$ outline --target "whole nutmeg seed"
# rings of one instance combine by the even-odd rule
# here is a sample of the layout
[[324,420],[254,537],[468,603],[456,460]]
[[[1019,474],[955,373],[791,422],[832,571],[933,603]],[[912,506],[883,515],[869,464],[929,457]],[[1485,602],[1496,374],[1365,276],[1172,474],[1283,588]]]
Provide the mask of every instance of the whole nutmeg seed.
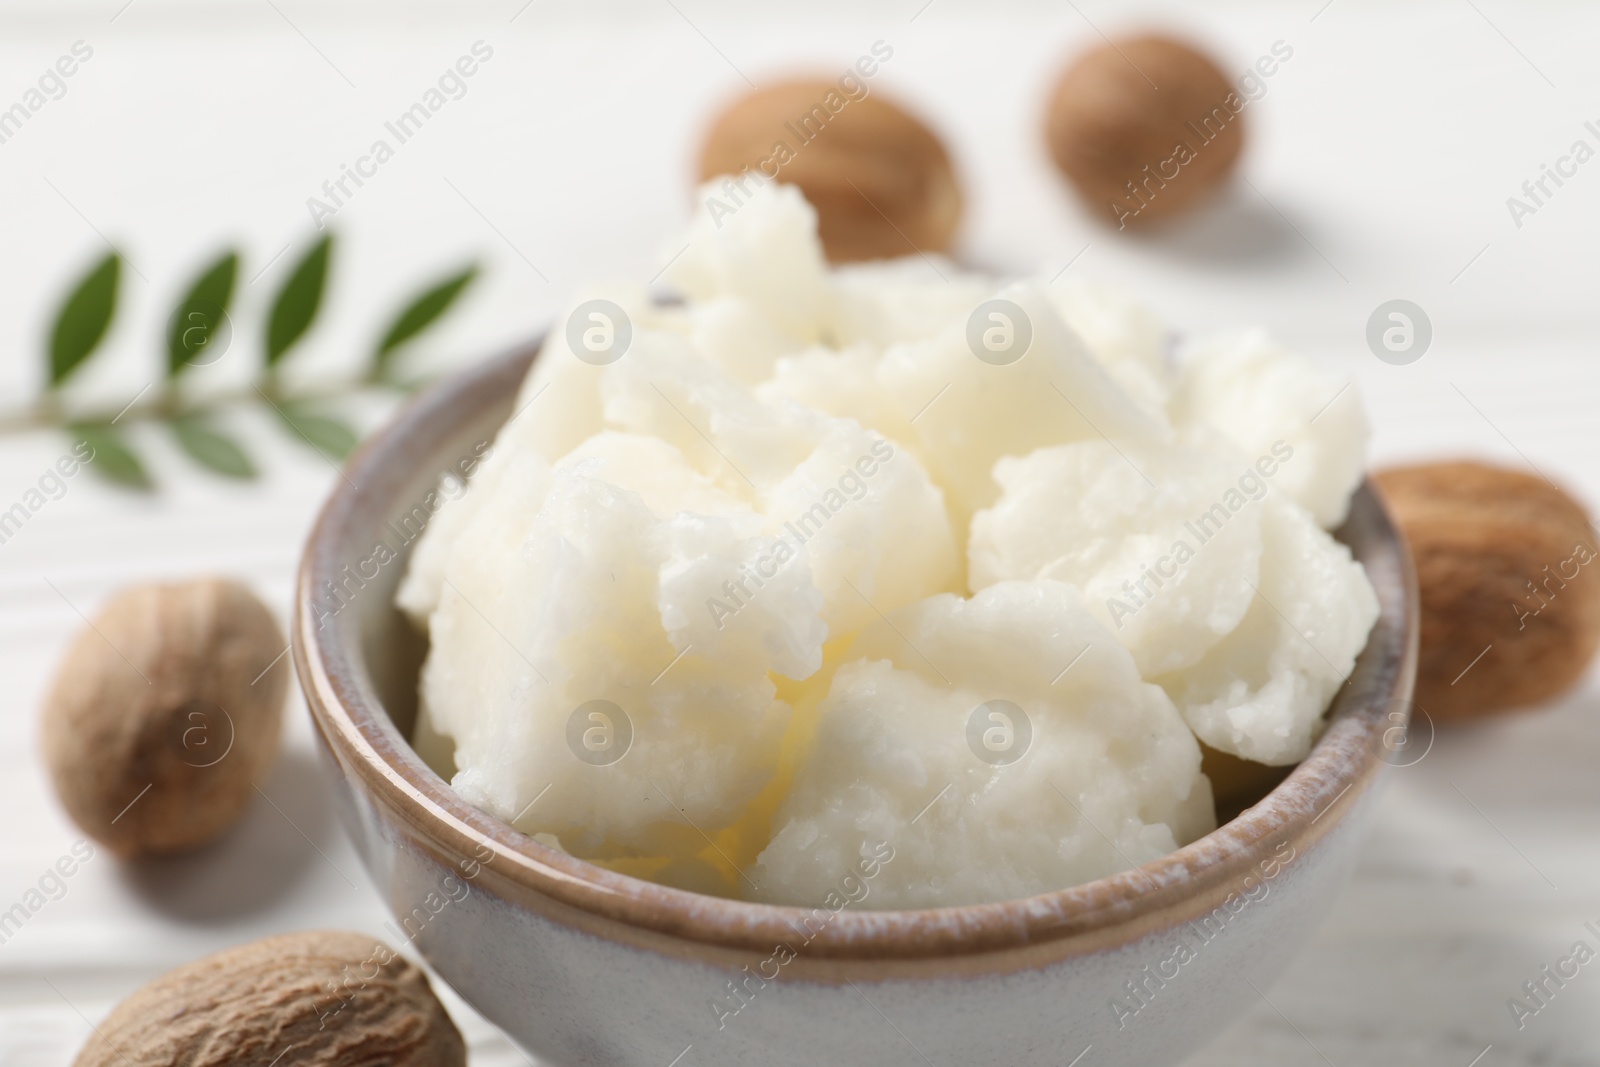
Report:
[[[868,89],[864,80],[796,80],[753,92],[734,102],[711,126],[698,166],[702,182],[725,174],[741,180],[747,192],[771,180],[797,185],[818,213],[820,239],[831,262],[846,262],[948,250],[961,214],[962,198],[951,163],[938,138],[917,118]],[[726,207],[735,210],[742,194],[736,186]]]
[[1376,481],[1409,542],[1417,572],[1421,603],[1421,647],[1415,698],[1417,706],[1438,721],[1468,719],[1533,705],[1565,690],[1580,678],[1600,643],[1600,579],[1596,575],[1595,533],[1583,506],[1541,477],[1475,462],[1447,462],[1390,469],[1376,474]]
[[270,937],[203,958],[161,976],[122,1001],[98,1027],[75,1061],[75,1067],[142,1067],[183,1063],[184,1067],[347,1067],[382,1064],[386,1067],[461,1067],[466,1061],[464,1042],[421,970],[372,937],[343,932],[303,932]]
[[1214,61],[1182,41],[1155,33],[1112,41],[1083,55],[1060,77],[1049,102],[1045,136],[1053,158],[1092,213],[1120,228],[1140,226],[1185,212],[1211,194],[1234,168],[1244,144],[1243,99]]
[[182,851],[208,842],[239,818],[276,756],[288,678],[286,642],[267,608],[245,587],[230,581],[207,579],[183,583],[137,586],[118,593],[69,647],[45,706],[42,727],[44,755],[57,792],[70,817],[91,837],[124,857]]

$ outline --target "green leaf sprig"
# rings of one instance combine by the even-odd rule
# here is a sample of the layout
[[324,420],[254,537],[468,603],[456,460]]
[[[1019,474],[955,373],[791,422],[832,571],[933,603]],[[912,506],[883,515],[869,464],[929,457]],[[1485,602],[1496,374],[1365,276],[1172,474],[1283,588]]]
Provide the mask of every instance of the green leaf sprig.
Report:
[[169,324],[167,344],[169,378],[176,379],[192,366],[207,364],[222,356],[226,341],[222,331],[232,332],[227,316],[239,262],[238,252],[229,250],[205,269],[191,285],[181,300]]
[[115,312],[121,268],[121,257],[113,251],[96,264],[79,282],[67,299],[58,315],[51,335],[49,357],[49,383],[52,388],[58,387],[92,354],[107,332]]
[[132,489],[151,490],[156,484],[142,458],[127,441],[118,423],[156,421],[166,424],[179,448],[200,467],[232,479],[255,479],[260,469],[242,443],[220,425],[223,408],[241,401],[268,404],[288,434],[331,460],[343,459],[358,443],[359,433],[338,411],[336,401],[367,389],[410,390],[419,383],[400,380],[394,373],[395,356],[411,341],[443,317],[479,275],[476,263],[420,289],[393,314],[361,376],[310,391],[289,391],[279,373],[284,361],[312,330],[323,306],[336,245],[332,234],[323,236],[296,263],[270,303],[263,329],[264,359],[259,377],[243,390],[197,403],[189,401],[179,385],[194,367],[216,363],[227,351],[233,327],[229,312],[242,259],[237,249],[226,250],[197,273],[170,315],[164,337],[166,376],[153,400],[141,402],[149,387],[114,416],[64,417],[61,390],[97,352],[111,327],[118,305],[122,257],[114,250],[95,263],[73,286],[54,319],[47,351],[47,387],[32,415],[0,420],[0,430],[60,425],[75,439],[93,449],[92,469],[109,481]]
[[320,310],[334,238],[329,234],[320,239],[296,265],[274,301],[269,315],[265,339],[265,357],[268,369],[276,368],[286,353],[310,328]]
[[398,313],[378,344],[372,363],[372,375],[379,380],[387,380],[393,355],[415,336],[422,332],[445,313],[475,279],[479,268],[472,264],[459,273],[421,291]]

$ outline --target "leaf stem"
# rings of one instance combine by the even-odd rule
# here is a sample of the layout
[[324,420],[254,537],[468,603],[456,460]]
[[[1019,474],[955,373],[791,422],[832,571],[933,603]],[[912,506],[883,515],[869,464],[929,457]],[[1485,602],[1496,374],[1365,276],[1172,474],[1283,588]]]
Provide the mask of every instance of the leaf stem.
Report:
[[260,403],[258,388],[276,401],[315,402],[372,393],[403,394],[407,391],[399,384],[364,377],[301,390],[285,391],[271,377],[192,400],[183,397],[174,390],[163,390],[124,407],[66,411],[55,392],[46,392],[29,408],[0,414],[0,436],[64,427],[69,423],[105,423],[115,419],[119,425],[145,421],[168,421],[184,415],[197,414],[240,403]]

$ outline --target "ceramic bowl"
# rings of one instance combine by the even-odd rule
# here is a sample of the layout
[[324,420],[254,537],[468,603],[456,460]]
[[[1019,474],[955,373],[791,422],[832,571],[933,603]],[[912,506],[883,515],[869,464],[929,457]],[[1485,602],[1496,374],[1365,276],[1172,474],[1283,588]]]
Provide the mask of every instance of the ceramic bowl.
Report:
[[293,641],[296,667],[327,756],[344,822],[393,917],[390,940],[412,945],[453,988],[528,1050],[556,1067],[733,1067],[870,1064],[876,1067],[995,1064],[1016,1067],[1177,1063],[1258,999],[1327,910],[1351,872],[1380,780],[1407,722],[1417,645],[1415,581],[1404,545],[1370,484],[1361,486],[1340,537],[1366,566],[1381,603],[1381,615],[1310,756],[1255,804],[1210,835],[1145,866],[1057,892],[1002,903],[909,911],[777,907],[702,896],[617,874],[549,848],[461,800],[407,745],[425,642],[391,604],[412,543],[432,512],[441,476],[493,439],[536,352],[531,347],[486,363],[424,394],[362,448],[339,478],[309,540],[299,577]]

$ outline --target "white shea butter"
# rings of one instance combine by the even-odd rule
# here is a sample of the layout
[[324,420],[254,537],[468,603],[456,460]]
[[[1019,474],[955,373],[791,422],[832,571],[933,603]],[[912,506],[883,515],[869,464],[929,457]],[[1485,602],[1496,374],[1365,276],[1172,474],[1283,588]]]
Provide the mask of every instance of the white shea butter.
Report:
[[896,612],[858,637],[819,711],[816,751],[773,821],[777,831],[752,875],[763,898],[777,901],[820,900],[870,841],[892,842],[896,856],[874,880],[872,900],[877,907],[912,908],[1001,900],[1077,884],[1158,857],[1215,826],[1209,782],[1199,773],[1200,748],[1164,692],[1141,679],[1129,655],[1088,611],[1072,585],[1049,580],[999,583],[966,600],[947,594]]
[[1295,763],[1306,757],[1326,705],[1348,676],[1378,614],[1377,598],[1365,573],[1346,548],[1320,529],[1307,511],[1277,498],[1269,498],[1262,513],[1262,555],[1259,579],[1248,609],[1238,625],[1190,668],[1156,679],[1173,697],[1197,736],[1212,747],[1273,766]]
[[465,486],[447,480],[413,549],[396,603],[428,635],[415,744],[465,799],[572,855],[695,891],[814,907],[866,856],[879,857],[864,908],[944,906],[1046,893],[1152,860],[1210,831],[1216,820],[1200,744],[1273,765],[1303,759],[1378,614],[1363,568],[1325,531],[1341,521],[1363,469],[1367,427],[1354,387],[1258,335],[1182,343],[1147,309],[1123,295],[1077,283],[1007,283],[922,258],[829,270],[816,237],[816,215],[794,187],[767,185],[715,220],[701,212],[665,275],[684,300],[656,304],[639,285],[592,286],[554,324],[507,422]]
[[[975,354],[966,320],[954,322],[932,339],[890,345],[879,364],[878,380],[913,423],[916,439],[932,473],[950,495],[953,511],[963,524],[996,496],[991,469],[1004,456],[1023,455],[1046,445],[1105,438],[1126,443],[1170,438],[1171,430],[1164,412],[1144,406],[1123,391],[1077,333],[1065,324],[1038,284],[1021,283],[1001,289],[995,296],[1021,311],[1006,311],[1013,339],[1024,320],[1032,339],[1024,352],[1005,363],[1014,353],[998,353],[992,363]],[[984,329],[1006,330],[1006,322]]]
[[[993,472],[1002,492],[997,503],[974,517],[969,552],[969,581],[974,591],[1006,579],[1056,579],[1071,582],[1083,592],[1091,611],[1117,635],[1147,677],[1190,666],[1239,624],[1254,594],[1261,554],[1261,501],[1270,486],[1229,443],[1212,434],[1190,432],[1172,445],[1121,450],[1101,439],[1042,449],[1026,456],[1000,459]],[[1240,502],[1235,511],[1226,506],[1233,498]]]
[[1278,485],[1307,509],[1323,528],[1336,528],[1346,516],[1351,495],[1362,478],[1369,427],[1358,393],[1345,376],[1320,368],[1305,357],[1282,348],[1258,330],[1239,335],[1202,341],[1189,352],[1171,405],[1175,421],[1207,423],[1232,440],[1252,458],[1268,450],[1274,441],[1284,440],[1296,451],[1295,463],[1285,465]]

